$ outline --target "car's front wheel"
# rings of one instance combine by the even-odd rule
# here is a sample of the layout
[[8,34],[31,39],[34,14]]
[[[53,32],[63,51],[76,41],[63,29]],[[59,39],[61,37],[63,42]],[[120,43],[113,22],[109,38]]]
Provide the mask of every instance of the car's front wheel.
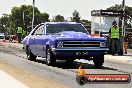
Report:
[[104,62],[104,55],[96,57],[95,56],[93,60],[95,68],[101,68]]
[[36,57],[38,57],[32,53],[29,46],[28,48],[27,46],[27,52],[26,50],[27,54],[27,59],[32,61],[36,61]]
[[56,61],[56,60],[50,49],[51,48],[47,48],[46,53],[46,64],[49,65],[54,65]]

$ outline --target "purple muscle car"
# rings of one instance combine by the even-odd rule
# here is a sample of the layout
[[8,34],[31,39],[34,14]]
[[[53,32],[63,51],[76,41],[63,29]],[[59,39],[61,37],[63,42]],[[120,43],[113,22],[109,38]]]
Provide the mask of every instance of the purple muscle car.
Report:
[[72,22],[45,22],[47,23],[42,23],[38,25],[31,31],[29,35],[24,38],[22,42],[24,46],[28,59],[31,60],[35,61],[37,56],[41,57],[46,58],[46,64],[48,65],[52,65],[56,62],[57,58],[59,60],[67,60],[65,61],[69,64],[71,64],[73,63],[75,59],[80,59],[93,60],[95,67],[99,67],[98,68],[102,66],[104,62],[104,56],[107,51],[108,51],[107,41],[108,40],[103,37],[94,37],[90,36],[88,32],[84,26],[80,23]]

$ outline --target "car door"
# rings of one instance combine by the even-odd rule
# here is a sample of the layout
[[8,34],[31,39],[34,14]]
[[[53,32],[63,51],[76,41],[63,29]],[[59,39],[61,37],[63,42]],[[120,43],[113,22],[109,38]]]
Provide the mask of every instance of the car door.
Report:
[[30,36],[29,42],[31,43],[30,46],[31,51],[34,55],[38,55],[38,51],[37,48],[38,44],[37,39],[38,41],[38,36],[41,36],[39,35],[40,33],[39,34],[40,27],[43,25],[37,25]]
[[43,54],[43,42],[44,28],[44,24],[43,24],[39,26],[34,33],[33,40],[33,42],[34,46],[33,44],[34,50],[35,55],[40,56],[44,55]]

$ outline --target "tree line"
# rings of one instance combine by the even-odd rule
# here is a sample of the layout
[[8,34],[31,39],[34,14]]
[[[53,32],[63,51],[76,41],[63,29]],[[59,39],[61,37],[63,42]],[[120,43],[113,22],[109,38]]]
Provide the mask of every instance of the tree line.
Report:
[[[0,32],[5,33],[11,34],[15,34],[16,33],[16,29],[19,25],[20,26],[26,31],[28,31],[32,30],[27,28],[32,25],[32,18],[33,12],[32,14],[33,7],[30,5],[22,5],[19,7],[13,7],[11,10],[11,14],[3,14],[1,18],[0,19]],[[78,11],[76,10],[74,10],[71,17],[69,18],[71,19],[66,19],[61,15],[57,15],[55,16],[51,19],[49,19],[49,14],[45,12],[41,13],[38,9],[39,8],[35,7],[35,14],[34,25],[41,24],[39,23],[46,22],[71,22],[69,21],[74,22],[79,22],[85,25],[91,26],[91,21],[89,21],[86,19],[81,19],[81,17]],[[126,12],[127,14],[125,18],[125,23],[127,27],[132,27],[131,25],[132,21],[132,7],[130,7],[126,6]],[[121,10],[122,6],[120,5],[117,5],[107,8],[109,10],[117,10],[117,11]]]

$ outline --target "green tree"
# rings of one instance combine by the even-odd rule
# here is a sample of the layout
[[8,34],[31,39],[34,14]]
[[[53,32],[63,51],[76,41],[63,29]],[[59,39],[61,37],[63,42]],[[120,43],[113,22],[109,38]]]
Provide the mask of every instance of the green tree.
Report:
[[[19,7],[13,7],[11,11],[11,13],[9,17],[9,24],[8,22],[9,26],[10,32],[15,32],[13,31],[17,28],[15,27],[22,26],[25,31],[27,28],[27,26],[31,26],[32,22],[32,18],[33,12],[32,14],[33,7],[30,5],[25,6],[27,5],[25,5],[23,5]],[[34,8],[35,12],[34,10],[35,14],[34,25],[40,24],[40,23],[49,21],[49,16],[46,12],[42,13],[39,11],[37,7]]]
[[6,33],[8,28],[7,29],[9,15],[5,14],[4,13],[0,19],[0,32],[5,33]]
[[84,26],[85,25],[91,26],[91,21],[87,21],[89,20],[82,19],[81,22]]
[[17,25],[12,22],[14,21],[11,15],[10,13],[8,21],[8,30],[7,30],[9,34],[15,34],[16,32],[15,27]]
[[[125,26],[128,27],[132,27],[131,23],[132,25],[132,7],[126,6],[125,5],[125,10],[126,14],[125,19]],[[111,10],[122,11],[122,5],[117,5],[117,4],[114,6],[110,6],[112,7],[107,8],[107,10]]]
[[76,10],[74,10],[73,14],[72,12],[73,17],[71,17],[71,21],[76,22],[80,22],[80,17],[81,19],[79,12]]
[[49,13],[48,15],[45,11],[44,13],[40,13],[39,15],[39,19],[38,22],[40,23],[45,22],[49,22]]
[[56,15],[55,18],[54,16],[52,21],[55,22],[64,22],[65,21],[64,17],[60,15]]

